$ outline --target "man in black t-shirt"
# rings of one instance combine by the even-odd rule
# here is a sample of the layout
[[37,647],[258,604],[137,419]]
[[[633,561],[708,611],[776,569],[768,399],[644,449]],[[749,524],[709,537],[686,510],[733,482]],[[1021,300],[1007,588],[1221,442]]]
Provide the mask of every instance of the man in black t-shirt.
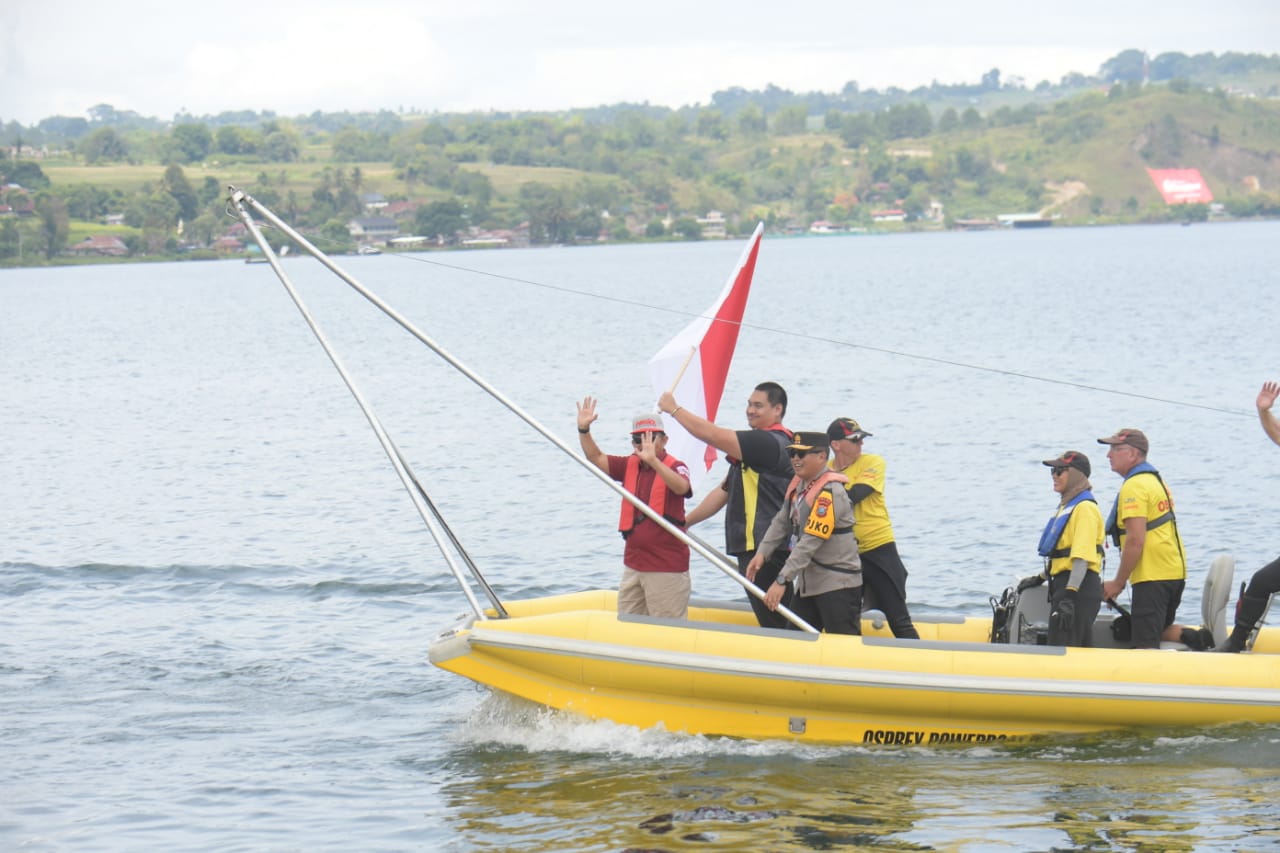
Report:
[[[786,412],[787,398],[785,390],[775,382],[764,382],[756,386],[748,400],[746,413],[749,430],[735,431],[715,424],[681,407],[669,390],[658,401],[659,409],[698,439],[726,454],[730,469],[720,487],[712,490],[686,517],[689,527],[712,516],[727,506],[725,525],[727,552],[736,558],[739,570],[744,575],[758,544],[781,505],[785,491],[794,474],[786,450],[792,434],[781,422]],[[783,546],[772,554],[756,576],[756,582],[765,590],[771,585],[791,551]],[[759,624],[764,627],[789,627],[789,623],[754,596],[748,597]],[[790,599],[785,597],[781,604],[788,605]]]

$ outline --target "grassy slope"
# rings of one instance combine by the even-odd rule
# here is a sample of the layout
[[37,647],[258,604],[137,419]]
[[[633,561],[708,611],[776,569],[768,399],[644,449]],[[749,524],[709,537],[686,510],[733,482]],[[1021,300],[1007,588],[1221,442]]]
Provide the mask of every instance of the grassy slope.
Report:
[[[1246,195],[1245,176],[1257,177],[1264,188],[1275,188],[1280,180],[1280,166],[1274,155],[1280,148],[1280,106],[1262,103],[1255,101],[1225,101],[1205,92],[1181,96],[1160,90],[1147,97],[1119,102],[1105,112],[1106,127],[1099,135],[1079,145],[1056,151],[1053,161],[1057,179],[1078,175],[1095,194],[1102,196],[1108,207],[1132,197],[1143,207],[1163,204],[1145,169],[1149,168],[1198,168],[1218,201]],[[1140,153],[1168,116],[1177,122],[1180,142],[1174,150],[1160,145],[1148,160]],[[1219,141],[1216,145],[1210,141],[1216,127]]]
[[[1035,188],[1071,181],[1084,183],[1086,192],[1055,211],[1071,218],[1090,218],[1090,198],[1100,198],[1105,215],[1131,214],[1163,203],[1146,173],[1147,167],[1199,167],[1219,201],[1248,192],[1245,177],[1256,177],[1264,190],[1274,190],[1280,182],[1280,102],[1221,97],[1201,90],[1180,94],[1159,88],[1113,101],[1098,93],[1060,104],[1032,125],[938,134],[919,140],[894,140],[888,150],[930,152],[935,159],[948,157],[963,147],[991,161],[1010,180],[997,182],[958,181],[941,193],[949,214],[956,217],[984,216],[1049,207],[1053,194],[1034,199]],[[700,213],[710,208],[758,210],[762,205],[747,192],[741,197],[710,178],[718,170],[754,175],[798,187],[812,180],[838,194],[865,184],[865,152],[846,150],[837,135],[819,132],[787,137],[739,137],[702,146],[703,175],[683,178],[668,168],[675,214]],[[445,193],[420,184],[407,188],[388,163],[333,164],[326,145],[308,145],[299,163],[271,164],[210,161],[183,167],[190,183],[198,188],[208,175],[221,184],[232,184],[252,190],[265,172],[272,186],[307,199],[326,168],[360,166],[365,187],[391,195],[408,193],[430,200]],[[496,190],[495,209],[510,209],[523,182],[537,181],[556,186],[572,186],[585,179],[619,181],[618,175],[596,175],[576,169],[469,163],[459,167],[484,172]],[[48,161],[41,167],[56,184],[90,183],[104,189],[136,190],[159,181],[165,168],[159,164],[90,166]],[[1175,117],[1180,133],[1179,156],[1173,161],[1159,148],[1149,163],[1141,154],[1151,134],[1169,116]],[[1049,123],[1093,122],[1098,128],[1093,134],[1046,141],[1039,126]],[[785,216],[793,204],[784,199],[767,205]],[[658,151],[656,158],[667,162],[679,154]],[[1220,142],[1210,145],[1214,127]]]
[[[1066,139],[1046,144],[1038,125],[953,133],[916,141],[917,147],[930,147],[935,154],[963,147],[988,153],[1006,174],[1025,176],[1025,181],[1043,185],[1082,181],[1088,192],[1057,211],[1071,217],[1082,217],[1088,214],[1089,196],[1101,197],[1105,211],[1115,214],[1132,197],[1140,210],[1164,204],[1146,171],[1150,168],[1199,168],[1216,199],[1223,201],[1250,192],[1244,180],[1248,175],[1259,179],[1263,190],[1280,186],[1280,103],[1251,100],[1225,100],[1207,92],[1179,94],[1157,89],[1139,97],[1110,102],[1100,96],[1081,103],[1064,115],[1051,115],[1040,120],[1081,124],[1093,119],[1102,126],[1096,133],[1082,140]],[[1003,193],[982,197],[962,182],[956,197],[957,216],[974,215],[1018,202],[1017,196]],[[1141,154],[1150,137],[1170,115],[1176,121],[1181,142],[1176,155],[1158,147],[1149,161]],[[1219,143],[1209,141],[1216,126]],[[904,141],[894,147],[910,147]]]

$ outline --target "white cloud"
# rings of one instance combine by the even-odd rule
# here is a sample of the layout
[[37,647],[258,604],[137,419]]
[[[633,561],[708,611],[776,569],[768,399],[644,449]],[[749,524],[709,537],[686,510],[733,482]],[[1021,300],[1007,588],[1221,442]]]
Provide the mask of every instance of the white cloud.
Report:
[[1193,0],[1079,0],[1059,11],[1043,10],[1031,20],[1021,0],[977,0],[964,4],[870,4],[847,0],[815,0],[795,9],[758,13],[736,0],[649,0],[644,5],[608,4],[592,0],[494,0],[476,5],[447,0],[378,0],[360,5],[334,0],[279,0],[248,7],[209,7],[177,13],[172,3],[155,0],[45,0],[39,4],[7,0],[0,22],[0,119],[31,123],[52,114],[80,115],[97,102],[166,119],[183,109],[197,115],[244,109],[269,110],[288,116],[320,110],[431,109],[558,109],[634,100],[673,106],[709,102],[712,92],[729,87],[760,88],[770,83],[796,91],[834,91],[854,79],[864,88],[974,82],[992,66],[1031,85],[1075,71],[1094,73],[1101,62],[1122,50],[1274,52],[1280,5],[1267,0],[1222,0],[1210,6]]
[[447,56],[420,20],[396,18],[388,4],[363,6],[365,14],[355,17],[334,7],[289,23],[277,36],[234,43],[198,41],[185,57],[180,98],[189,111],[199,114],[237,109],[270,109],[289,116],[318,109],[396,109],[422,87],[449,75]]

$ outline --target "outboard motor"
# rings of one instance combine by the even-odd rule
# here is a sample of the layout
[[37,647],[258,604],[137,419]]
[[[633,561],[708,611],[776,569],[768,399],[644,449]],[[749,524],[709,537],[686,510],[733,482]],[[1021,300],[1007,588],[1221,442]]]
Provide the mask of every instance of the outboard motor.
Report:
[[1008,587],[999,599],[993,596],[990,600],[994,612],[990,640],[995,643],[1038,645],[1046,645],[1048,640],[1050,608],[1049,603],[1049,587],[1042,574],[1023,579],[1016,587]]

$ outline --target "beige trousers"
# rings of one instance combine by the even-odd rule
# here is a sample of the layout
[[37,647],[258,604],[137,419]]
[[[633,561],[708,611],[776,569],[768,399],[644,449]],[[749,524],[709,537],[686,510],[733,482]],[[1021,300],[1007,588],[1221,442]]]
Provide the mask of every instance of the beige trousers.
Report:
[[618,612],[622,614],[646,615],[682,619],[687,618],[691,584],[689,572],[640,572],[624,567],[617,598]]

